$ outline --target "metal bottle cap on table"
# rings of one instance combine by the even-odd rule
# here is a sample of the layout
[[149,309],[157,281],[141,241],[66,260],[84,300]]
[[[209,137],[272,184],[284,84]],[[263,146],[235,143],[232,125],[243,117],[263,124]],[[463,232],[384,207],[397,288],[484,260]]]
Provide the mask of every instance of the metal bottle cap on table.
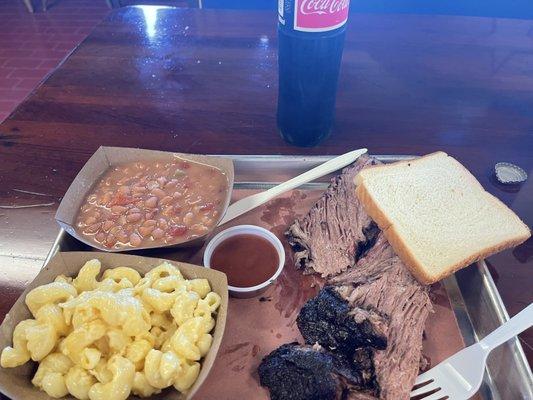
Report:
[[495,165],[495,173],[497,178],[500,183],[505,184],[517,184],[522,183],[526,181],[528,176],[524,170],[518,166],[510,163],[504,162],[500,162]]

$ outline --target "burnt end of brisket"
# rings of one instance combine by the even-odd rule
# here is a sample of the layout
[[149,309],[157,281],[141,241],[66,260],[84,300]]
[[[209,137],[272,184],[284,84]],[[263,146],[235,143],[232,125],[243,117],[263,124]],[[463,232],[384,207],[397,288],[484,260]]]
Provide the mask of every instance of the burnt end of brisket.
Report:
[[355,392],[363,396],[354,398],[375,399],[379,398],[379,389],[374,375],[368,376],[369,372],[373,374],[371,357],[372,353],[370,349],[362,349],[356,352],[360,367],[364,366],[369,370],[363,371],[356,368],[353,360],[348,360],[343,354],[330,352],[315,344],[313,346],[292,343],[283,345],[263,358],[258,370],[261,384],[269,389],[271,400],[339,400],[352,399]]
[[330,352],[333,358],[335,371],[340,377],[343,387],[350,391],[363,391],[369,394],[379,397],[380,390],[375,373],[373,362],[373,350],[370,348],[359,348],[349,357],[345,354],[337,352]]
[[356,365],[361,373],[362,378],[365,386],[374,390],[377,391],[379,386],[377,382],[376,377],[373,360],[373,350],[369,348],[358,348],[354,353],[352,360],[353,365]]
[[334,361],[332,356],[325,352],[316,350],[309,346],[301,346],[296,343],[283,345],[266,356],[262,361],[258,369],[261,385],[269,388],[271,400],[333,400],[340,399],[343,391],[339,378],[334,371]]
[[354,315],[354,309],[331,287],[324,287],[316,297],[308,301],[302,308],[297,318],[297,324],[300,331],[307,344],[319,343],[323,347],[334,352],[344,354],[351,359],[357,348],[364,347],[370,347],[380,350],[385,349],[387,345],[386,333],[377,327],[386,325],[373,320],[381,319],[378,315],[364,310],[355,310],[358,315]]

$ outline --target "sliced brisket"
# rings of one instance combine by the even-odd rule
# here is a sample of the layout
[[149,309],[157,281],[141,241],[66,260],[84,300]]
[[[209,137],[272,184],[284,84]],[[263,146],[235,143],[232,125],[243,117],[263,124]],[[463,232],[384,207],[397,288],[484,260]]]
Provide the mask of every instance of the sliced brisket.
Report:
[[[353,345],[352,356],[345,357],[333,356],[337,360],[349,360],[350,370],[366,371],[366,378],[351,385],[345,373],[341,381],[348,391],[344,391],[345,397],[353,400],[376,398],[390,400],[407,400],[421,360],[422,334],[426,319],[432,307],[427,288],[417,282],[394,252],[382,233],[364,211],[355,194],[354,176],[363,168],[377,162],[369,157],[361,157],[355,164],[345,169],[339,177],[335,178],[323,197],[319,200],[306,216],[296,221],[286,233],[295,253],[296,265],[307,273],[317,272],[324,277],[331,277],[328,283],[335,285],[335,291],[328,289],[304,306],[298,320],[298,325],[307,343],[318,342],[334,355],[336,346],[345,350]],[[323,302],[328,301],[336,304],[343,299],[350,305],[349,312],[355,320],[355,324],[338,318],[336,313],[341,307],[326,306]],[[374,379],[375,388],[367,384]],[[379,343],[386,344],[385,350]]]
[[356,259],[371,242],[377,231],[377,227],[363,209],[355,194],[354,178],[360,170],[366,166],[376,164],[375,160],[364,154],[353,164],[345,168],[339,176],[335,177],[322,198],[314,205],[306,216],[296,221],[288,230],[287,237],[295,253],[296,266],[304,270],[304,273],[318,273],[325,277],[335,275],[353,265]]
[[337,291],[355,309],[375,309],[389,317],[387,336],[387,349],[374,351],[373,362],[376,378],[380,388],[380,399],[399,400],[408,399],[412,385],[419,371],[422,346],[422,338],[425,322],[432,308],[427,288],[414,279],[400,259],[396,256],[381,232],[375,245],[358,263],[355,267],[331,280],[338,285]]

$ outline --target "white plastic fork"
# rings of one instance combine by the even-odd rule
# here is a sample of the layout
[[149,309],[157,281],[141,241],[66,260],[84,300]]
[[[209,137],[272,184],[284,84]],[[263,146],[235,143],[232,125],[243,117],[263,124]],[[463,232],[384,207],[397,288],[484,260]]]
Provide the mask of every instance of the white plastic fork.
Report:
[[477,343],[462,350],[447,359],[428,371],[418,376],[415,382],[415,386],[424,385],[410,392],[411,399],[415,397],[422,400],[438,400],[447,398],[451,400],[466,400],[472,397],[478,390],[481,385],[488,354],[494,349],[533,325],[533,303]]

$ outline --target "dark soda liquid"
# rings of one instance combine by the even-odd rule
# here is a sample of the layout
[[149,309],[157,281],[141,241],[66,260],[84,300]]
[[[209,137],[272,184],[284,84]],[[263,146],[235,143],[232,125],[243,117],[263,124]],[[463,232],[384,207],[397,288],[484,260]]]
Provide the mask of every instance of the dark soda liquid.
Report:
[[331,130],[334,118],[334,112],[338,78],[344,43],[345,33],[345,26],[330,32],[315,33],[288,31],[280,27],[278,31],[279,51],[278,55],[279,73],[279,86],[277,120],[278,128],[282,137],[291,144],[308,147],[316,145],[328,136]]

